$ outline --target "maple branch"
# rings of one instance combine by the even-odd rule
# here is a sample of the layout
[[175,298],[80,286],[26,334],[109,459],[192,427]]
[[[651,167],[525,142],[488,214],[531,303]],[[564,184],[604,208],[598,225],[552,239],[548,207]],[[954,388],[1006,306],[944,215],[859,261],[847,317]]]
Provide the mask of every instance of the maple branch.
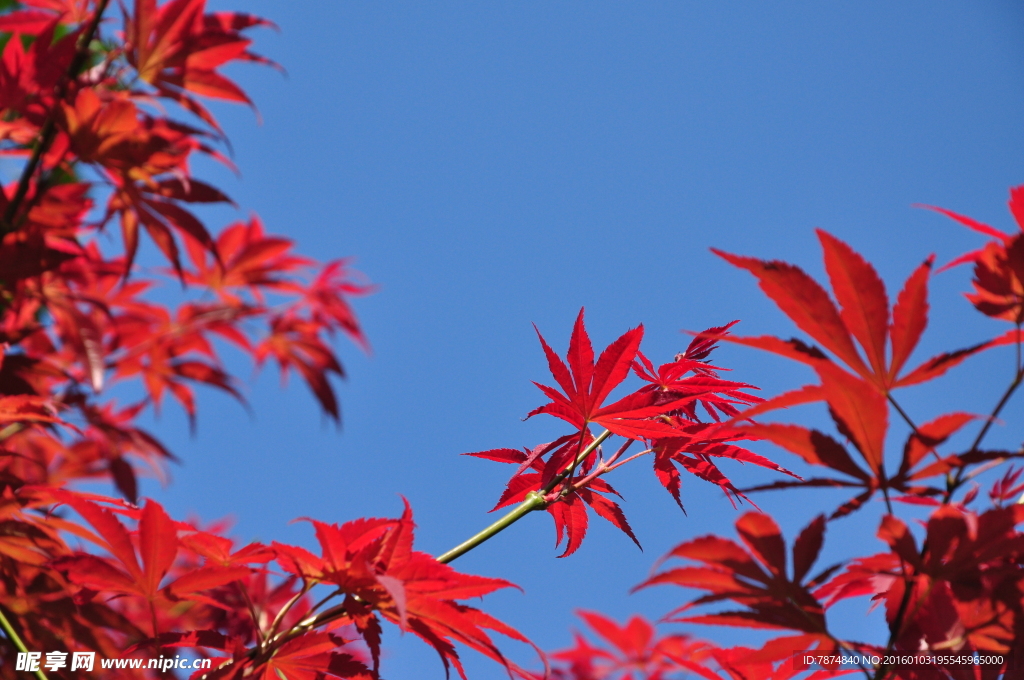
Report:
[[[256,667],[270,656],[281,645],[315,626],[346,614],[343,605],[339,605],[318,616],[310,617],[300,622],[287,631],[275,634],[277,628],[285,615],[311,588],[313,584],[304,581],[303,586],[279,611],[266,635],[260,634],[261,641],[244,656],[229,658],[210,672],[219,672],[243,659],[253,660]],[[333,616],[320,620],[322,616],[333,611]],[[204,680],[211,674],[206,673],[199,677]],[[259,627],[257,622],[256,627],[259,633]],[[317,607],[324,603],[320,602]]]
[[[903,619],[906,613],[912,595],[913,587],[911,583],[907,582],[905,568],[901,558],[901,567],[904,571],[904,593],[895,617],[890,627],[890,634],[883,657],[888,655],[894,648],[897,641],[903,625]],[[889,672],[889,666],[882,662],[876,670],[873,680],[885,680]]]
[[[653,452],[653,448],[648,448],[625,459],[620,461],[618,460],[635,440],[629,440],[607,461],[603,462],[600,466],[600,475],[606,474],[636,459]],[[586,477],[587,484],[593,475]],[[580,486],[578,482],[575,486]]]
[[[7,637],[20,652],[27,654],[28,652],[27,648],[5,615],[2,608],[0,608],[0,627],[2,627]],[[49,680],[44,672],[37,668],[33,673],[39,680]]]
[[578,454],[569,468],[555,476],[548,484],[543,487],[542,492],[545,495],[549,493],[568,476],[572,473],[579,464],[584,460],[602,443],[612,435],[611,430],[605,430]]
[[[908,573],[906,561],[900,556],[900,570],[904,585],[904,592],[898,610],[890,626],[890,635],[886,646],[885,655],[889,654],[894,648],[903,627],[903,623],[914,589],[914,585]],[[876,670],[873,680],[884,680],[888,675],[888,666],[882,662]],[[929,546],[927,535],[923,541],[919,555],[922,561],[925,557]],[[891,505],[888,513],[892,515]],[[888,505],[888,496],[886,499]]]
[[[578,454],[568,468],[557,475],[539,491],[533,491],[528,494],[525,500],[498,520],[460,544],[435,558],[438,562],[446,564],[478,546],[502,531],[533,511],[543,509],[549,504],[545,497],[603,442],[613,433],[606,429]],[[341,603],[318,614],[308,617],[288,630],[275,635],[274,632],[282,617],[280,611],[262,647],[264,654],[306,631],[347,615],[345,604]],[[248,654],[251,659],[258,660],[261,647],[256,647]],[[287,606],[297,601],[297,596]]]
[[535,491],[531,491],[519,505],[498,520],[460,544],[436,558],[438,562],[445,563],[450,562],[488,540],[516,522],[526,515],[535,510],[543,509],[548,504],[543,495]]
[[632,461],[649,454],[655,450],[649,448],[635,454],[613,465],[608,465],[605,470],[606,473],[618,468],[631,462]]
[[893,515],[894,513],[891,499],[889,493],[889,487],[884,485],[881,489],[883,497],[884,502],[886,506],[888,514]]
[[989,416],[976,438],[969,451],[972,452],[977,451],[992,425],[1024,379],[1024,371],[1018,370],[1013,380]]
[[[219,671],[243,659],[251,659],[254,668],[264,663],[285,643],[303,634],[313,628],[345,615],[346,611],[343,603],[317,615],[309,617],[296,624],[290,629],[274,635],[272,633],[267,635],[263,643],[254,647],[245,656],[233,658],[228,660],[215,670]],[[311,586],[305,586],[300,592],[287,603],[286,607],[290,609],[301,595],[306,594]],[[280,611],[274,622],[275,630],[283,615]],[[204,674],[201,678],[205,678],[210,674]]]
[[980,465],[965,475],[964,480],[965,482],[978,476],[989,470],[999,466],[1010,459],[1007,457],[1001,457],[992,460]]
[[[601,463],[601,466],[609,470],[617,467],[616,462],[630,447],[635,440],[627,439],[611,457]],[[618,465],[620,465],[635,458],[637,456],[632,456]],[[645,453],[651,451],[649,449],[639,455]]]
[[[592,446],[583,451],[579,452],[568,467],[547,485],[543,488],[541,496],[546,499],[548,495],[560,482],[567,478],[571,478],[579,464],[587,457],[594,447]],[[585,437],[589,432],[589,427],[585,425],[580,432],[580,439],[578,445],[578,450],[582,448]],[[560,498],[569,492],[568,485],[558,493],[555,498]],[[610,434],[606,430],[605,435]]]
[[[524,501],[498,520],[460,544],[435,558],[438,562],[446,564],[475,548],[531,512],[545,508],[550,503],[544,498],[603,442],[613,434],[606,429],[578,454],[568,468],[557,475],[539,491],[531,491]],[[262,647],[263,656],[287,641],[307,631],[347,615],[346,606],[342,603],[309,617],[296,624],[289,630],[273,634],[282,617],[280,612]],[[258,664],[261,653],[261,647],[257,647],[249,652],[248,657]],[[295,603],[296,597],[287,606]],[[616,454],[621,455],[625,447]]]
[[333,620],[339,618],[347,613],[343,603],[324,611],[320,614],[309,617],[299,622],[289,631],[281,633],[268,642],[271,644],[278,643],[278,638],[282,638],[282,642],[292,638],[301,633]]
[[316,611],[330,600],[337,596],[345,594],[343,590],[339,586],[339,588],[323,598],[309,609],[310,612],[314,612]]
[[539,491],[530,492],[524,500],[512,510],[495,522],[463,542],[436,558],[437,562],[448,563],[488,540],[532,511],[545,508],[549,503],[544,498],[573,471],[577,465],[581,462],[612,434],[609,430],[605,430],[578,454],[568,468],[554,477]]
[[[912,429],[914,434],[918,436],[923,442],[925,439],[914,422],[898,403],[890,392],[886,395],[888,400],[904,420]],[[891,503],[888,496],[888,488],[883,488],[883,494],[885,498],[889,514],[892,514],[892,510]],[[946,473],[946,480],[947,488],[954,484],[954,477],[951,470]],[[941,457],[935,447],[931,447],[931,452],[937,461],[941,461]]]
[[77,77],[90,53],[89,46],[97,30],[109,0],[98,0],[93,17],[85,31],[77,38],[75,51],[67,71],[54,89],[54,105],[50,110],[36,139],[32,153],[21,175],[15,194],[8,205],[0,222],[0,237],[15,230],[14,220],[21,205],[27,194],[31,180],[43,157],[55,138],[57,133],[56,113],[67,92],[68,84]]
[[[286,642],[314,628],[347,615],[345,604],[341,603],[319,614],[309,616],[296,624],[290,629],[268,638],[263,646],[266,650],[262,653],[265,657]],[[259,652],[261,648],[257,647],[250,651],[247,656],[256,661],[255,665],[261,664]],[[325,598],[314,606],[310,611],[314,611],[334,596],[343,593],[339,587],[339,590]],[[298,598],[293,598],[288,604],[289,609],[296,602]],[[358,602],[364,601],[355,595],[350,596]],[[220,667],[222,668],[236,661],[231,660]],[[304,594],[313,586],[309,586],[299,594]],[[279,622],[275,620],[275,629]],[[282,617],[279,612],[278,618]]]
[[[574,472],[576,468],[607,439],[612,435],[611,431],[605,430],[579,452],[570,465],[539,490],[530,492],[522,502],[498,520],[460,544],[435,558],[440,563],[448,563],[485,542],[533,511],[543,509],[551,503],[545,497]],[[345,604],[341,603],[322,612],[308,617],[296,624],[289,630],[275,633],[284,613],[309,589],[307,584],[278,614],[262,644],[250,651],[247,657],[258,665],[261,659],[286,642],[310,630],[347,615]],[[611,467],[603,466],[585,479],[595,478],[651,451],[645,450]],[[612,456],[607,463],[615,463],[634,441],[628,439]],[[323,605],[337,593],[333,593],[313,607],[311,612]],[[235,662],[229,659],[220,669]],[[571,491],[582,485],[576,484]]]

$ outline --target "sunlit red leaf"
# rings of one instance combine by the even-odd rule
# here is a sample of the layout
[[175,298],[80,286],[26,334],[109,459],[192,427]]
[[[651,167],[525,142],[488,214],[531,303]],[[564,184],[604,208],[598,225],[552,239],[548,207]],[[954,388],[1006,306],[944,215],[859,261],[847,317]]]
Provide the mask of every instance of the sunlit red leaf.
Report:
[[928,307],[927,292],[927,284],[934,258],[930,257],[911,274],[898,296],[892,311],[892,323],[890,329],[892,349],[891,363],[888,373],[888,380],[891,384],[900,372],[916,346],[927,324]]
[[884,285],[872,266],[846,244],[820,229],[816,231],[823,247],[825,264],[833,289],[841,308],[841,317],[845,326],[865,350],[874,375],[883,375],[886,371],[886,355],[889,320],[888,299]]
[[835,305],[821,286],[796,266],[777,261],[763,261],[752,258],[736,256],[713,249],[715,253],[735,266],[746,269],[756,276],[763,291],[793,320],[796,325],[862,375],[870,373],[858,353]]

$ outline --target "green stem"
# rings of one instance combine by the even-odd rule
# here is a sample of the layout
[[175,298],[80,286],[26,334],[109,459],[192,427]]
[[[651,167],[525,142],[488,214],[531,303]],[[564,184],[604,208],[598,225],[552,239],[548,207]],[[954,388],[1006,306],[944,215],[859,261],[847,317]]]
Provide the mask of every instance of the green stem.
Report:
[[[18,650],[23,653],[28,653],[27,648],[5,615],[2,609],[0,609],[0,624],[9,640],[13,643]],[[49,680],[44,672],[37,669],[34,673],[38,680]]]
[[473,536],[436,558],[438,562],[448,563],[493,537],[532,511],[545,507],[547,504],[542,495],[534,491],[528,494],[525,500],[501,518]]
[[505,515],[478,533],[436,558],[438,562],[448,563],[488,540],[516,522],[523,517],[535,510],[543,509],[548,504],[544,497],[549,493],[560,483],[605,440],[611,435],[611,431],[605,430],[577,455],[572,464],[563,472],[553,478],[540,492],[534,491],[527,495],[526,499]]

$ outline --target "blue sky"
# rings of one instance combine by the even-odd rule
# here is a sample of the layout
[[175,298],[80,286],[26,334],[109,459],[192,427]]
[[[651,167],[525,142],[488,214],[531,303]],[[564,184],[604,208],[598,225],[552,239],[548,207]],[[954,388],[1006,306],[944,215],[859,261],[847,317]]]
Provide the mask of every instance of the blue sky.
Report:
[[[286,66],[288,76],[246,65],[232,71],[261,109],[262,125],[244,107],[214,107],[233,141],[240,179],[211,164],[197,165],[197,174],[226,189],[242,209],[204,212],[212,227],[257,211],[271,230],[295,238],[303,252],[325,260],[350,255],[380,291],[356,303],[374,352],[368,357],[341,343],[349,380],[340,386],[345,425],[340,432],[319,416],[314,400],[297,380],[284,391],[272,371],[250,381],[252,415],[219,394],[202,394],[197,437],[190,438],[184,416],[170,408],[153,427],[183,460],[166,489],[151,479],[142,488],[179,515],[235,516],[238,538],[312,543],[309,526],[288,522],[303,515],[334,522],[400,513],[402,493],[416,510],[419,548],[438,554],[484,526],[511,469],[457,454],[495,447],[533,445],[562,433],[555,422],[520,419],[543,400],[530,381],[548,378],[531,322],[562,352],[577,310],[584,305],[594,342],[601,347],[638,322],[647,327],[646,354],[665,361],[688,342],[679,332],[741,319],[738,333],[794,335],[795,330],[744,274],[709,253],[709,247],[798,263],[815,276],[823,275],[813,227],[827,228],[875,263],[892,293],[929,252],[944,261],[981,243],[980,238],[913,203],[939,204],[1009,230],[1006,188],[1024,182],[1024,11],[1017,2],[972,2],[590,3],[215,3],[216,9],[243,9],[277,21],[282,32],[259,31],[256,48]],[[737,513],[713,486],[685,479],[683,517],[643,461],[612,478],[646,553],[599,519],[578,554],[557,560],[550,518],[533,516],[455,564],[463,570],[511,580],[525,589],[488,598],[484,607],[550,650],[568,644],[576,607],[657,617],[685,601],[683,591],[664,589],[628,595],[658,557],[680,541],[712,531],[729,534]],[[1004,383],[1010,355],[992,353],[902,398],[920,420],[950,410],[987,410]],[[933,325],[916,358],[977,342],[1002,329],[975,314],[961,296],[969,275],[962,269],[939,276],[932,285]],[[811,379],[805,369],[752,351],[727,346],[716,361],[771,395]],[[384,674],[390,678],[442,678],[443,668],[428,647],[387,629]],[[874,551],[879,507],[830,526],[824,560]],[[789,536],[838,499],[827,494],[793,492],[756,499],[781,520]],[[877,640],[883,631],[860,602],[841,610],[841,634]],[[501,677],[499,667],[469,655],[471,678]],[[768,472],[734,467],[727,471],[748,484],[774,480]],[[755,641],[735,631],[693,628],[694,633],[723,641]],[[765,444],[755,448],[789,466],[794,458]],[[793,413],[805,423],[824,423],[818,409]],[[991,442],[1012,445],[1012,437],[998,427]],[[508,645],[513,657],[530,664],[530,652]],[[1009,423],[1024,415],[1018,403],[1005,414]]]

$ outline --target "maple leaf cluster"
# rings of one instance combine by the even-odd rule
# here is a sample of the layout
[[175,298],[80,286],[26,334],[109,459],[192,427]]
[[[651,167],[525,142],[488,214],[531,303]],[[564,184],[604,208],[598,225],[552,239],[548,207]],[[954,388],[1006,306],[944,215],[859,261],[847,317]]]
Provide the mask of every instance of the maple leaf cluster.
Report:
[[[531,499],[553,516],[556,530],[556,545],[567,542],[561,558],[574,553],[581,544],[588,528],[588,507],[639,543],[621,509],[610,497],[620,494],[601,477],[641,456],[651,454],[656,476],[682,509],[680,468],[721,488],[730,498],[746,498],[721,471],[714,459],[730,459],[793,475],[789,471],[733,442],[751,437],[722,421],[739,416],[739,408],[762,401],[747,391],[752,385],[722,379],[708,358],[720,339],[727,337],[731,324],[710,329],[698,335],[684,352],[656,368],[640,350],[644,327],[632,328],[612,343],[596,359],[581,310],[571,336],[566,361],[562,360],[537,332],[552,375],[560,389],[534,383],[550,401],[529,412],[528,417],[547,413],[569,424],[574,430],[553,441],[521,450],[505,448],[465,454],[519,466],[492,511]],[[609,404],[611,394],[632,372],[643,385]],[[614,434],[625,440],[613,454],[605,456],[601,444]],[[626,457],[626,452],[635,441],[646,446],[642,452]],[[593,426],[605,429],[595,436]]]
[[[730,263],[751,272],[770,299],[818,345],[797,338],[714,336],[720,340],[765,350],[810,366],[818,382],[753,404],[724,424],[749,438],[765,440],[796,456],[804,468],[825,474],[769,483],[737,491],[744,493],[818,488],[854,493],[831,512],[814,517],[788,549],[776,520],[764,512],[747,512],[735,522],[740,542],[712,534],[684,541],[662,559],[682,562],[646,578],[636,589],[672,585],[699,592],[699,596],[668,613],[662,622],[735,627],[782,632],[756,648],[724,648],[676,634],[659,639],[645,619],[635,617],[625,628],[591,613],[581,615],[605,642],[598,648],[577,634],[575,647],[554,654],[557,676],[571,680],[682,677],[683,672],[706,678],[753,680],[833,677],[855,673],[872,680],[1012,679],[1024,673],[1024,490],[1017,461],[1024,450],[992,449],[983,445],[994,423],[1024,379],[1021,357],[1021,239],[947,210],[934,209],[994,239],[942,268],[974,262],[974,292],[966,295],[977,310],[990,317],[1011,322],[1015,329],[973,346],[943,353],[905,370],[928,322],[928,285],[934,258],[929,258],[911,273],[891,308],[885,287],[874,268],[848,245],[819,229],[832,295],[795,265],[714,251]],[[1016,346],[1016,363],[997,405],[986,417],[954,410],[920,423],[903,408],[894,391],[933,381],[974,354],[1004,345]],[[816,567],[830,524],[872,506],[872,499],[882,504],[877,535],[885,551]],[[868,610],[882,604],[888,629],[878,641],[843,639],[829,610],[838,602],[869,596]],[[839,436],[799,424],[766,422],[761,416],[794,405],[823,403]],[[876,660],[842,666],[837,662],[812,669],[794,662],[799,653]],[[1011,189],[1010,210],[1019,226],[1024,226],[1024,186]],[[909,432],[896,456],[886,450],[897,423]],[[928,511],[917,533],[899,510]],[[987,507],[974,508],[984,496],[977,481],[993,475]],[[907,662],[906,655],[934,655],[938,662]],[[683,660],[661,648],[688,644]],[[943,655],[958,656],[960,661],[941,662]],[[978,428],[970,438],[962,431],[971,426]],[[980,663],[987,654],[998,662]]]
[[[257,216],[212,233],[196,212],[201,205],[232,202],[221,190],[191,175],[197,154],[231,166],[223,131],[204,102],[212,100],[252,104],[243,91],[220,71],[238,60],[274,65],[250,50],[249,30],[271,22],[244,13],[208,12],[204,0],[119,2],[120,21],[107,0],[27,0],[4,4],[0,17],[0,156],[22,172],[18,180],[0,189],[0,612],[4,629],[0,650],[0,678],[17,678],[15,654],[28,650],[93,651],[102,658],[151,657],[182,652],[216,660],[206,678],[377,678],[382,618],[418,635],[437,650],[445,666],[463,670],[454,643],[464,644],[513,669],[488,635],[495,632],[526,641],[518,632],[461,601],[511,585],[502,580],[465,575],[414,549],[411,509],[398,519],[360,519],[337,526],[314,522],[323,556],[284,544],[236,546],[225,526],[173,521],[158,503],[139,500],[138,476],[145,467],[159,473],[175,457],[158,439],[137,425],[140,415],[173,399],[194,423],[199,386],[212,387],[242,400],[241,383],[220,361],[227,347],[302,378],[330,419],[341,419],[331,376],[345,375],[334,345],[335,336],[368,346],[350,300],[372,290],[345,259],[322,263],[295,253],[293,241],[267,232]],[[159,670],[96,667],[94,676],[136,678],[161,676]],[[111,482],[124,500],[82,493],[75,489],[83,481]],[[142,269],[135,264],[147,238],[168,266]],[[184,289],[178,305],[155,302],[153,294],[162,282]],[[100,236],[119,233],[120,248],[100,248]],[[110,395],[113,387],[137,399],[120,404]],[[72,677],[67,667],[50,671],[50,677]]]
[[[1017,234],[1008,234],[971,218],[938,207],[926,206],[953,219],[971,229],[991,237],[991,241],[980,249],[966,253],[943,267],[949,268],[966,263],[974,263],[974,292],[966,296],[978,310],[987,316],[1008,321],[1016,325],[1018,333],[1024,321],[1024,186],[1011,189],[1009,207],[1019,230]],[[1005,343],[1017,341],[1012,332],[998,340]]]

